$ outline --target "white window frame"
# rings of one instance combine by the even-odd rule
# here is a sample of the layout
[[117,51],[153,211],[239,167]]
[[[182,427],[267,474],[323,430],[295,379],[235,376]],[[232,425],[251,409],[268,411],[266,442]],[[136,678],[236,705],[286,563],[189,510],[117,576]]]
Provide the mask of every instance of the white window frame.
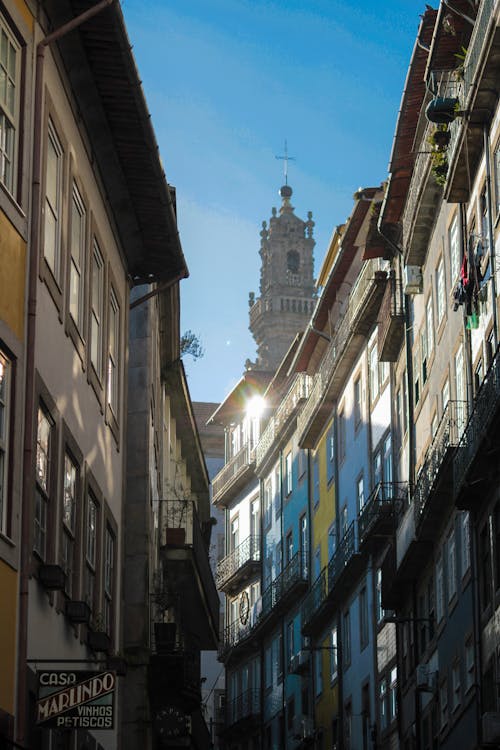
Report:
[[85,600],[93,613],[97,603],[97,566],[99,517],[99,507],[96,499],[90,491],[87,495],[86,520],[85,557]]
[[456,546],[455,531],[453,527],[448,537],[446,546],[447,554],[447,578],[448,600],[450,602],[457,593],[457,563]]
[[444,259],[441,257],[436,270],[437,307],[438,326],[440,325],[444,317],[446,305],[446,289],[445,282]]
[[120,309],[117,296],[112,286],[110,287],[109,302],[108,343],[108,371],[107,398],[108,404],[115,418],[118,418],[119,389],[119,363],[120,341]]
[[34,539],[33,548],[42,561],[46,560],[47,546],[48,524],[51,479],[54,423],[48,412],[40,403],[38,408],[36,458],[36,480],[34,526]]
[[0,350],[0,532],[6,535],[7,531],[8,517],[7,513],[8,499],[8,494],[10,442],[11,394],[11,387],[12,367],[10,359]]
[[426,319],[427,341],[427,354],[430,359],[430,357],[434,347],[434,332],[433,309],[433,304],[432,295],[430,295],[427,301],[426,308]]
[[293,489],[293,470],[292,453],[290,450],[285,457],[285,468],[286,490],[286,496],[290,495]]
[[72,319],[79,333],[83,335],[84,317],[84,293],[87,225],[87,215],[86,208],[75,181],[73,181],[71,204],[70,262],[70,268],[69,311]]
[[103,360],[104,290],[104,273],[105,269],[104,258],[96,238],[94,238],[92,253],[90,323],[90,357],[93,368],[99,380],[102,378]]
[[66,575],[65,590],[69,597],[72,593],[75,557],[76,520],[77,506],[78,466],[69,452],[65,450],[64,461],[64,468],[62,514],[62,536],[61,565]]
[[111,638],[112,633],[113,619],[114,589],[115,569],[115,555],[116,545],[115,536],[109,526],[106,524],[104,546],[104,626],[105,630]]
[[448,236],[450,255],[450,275],[452,288],[458,279],[461,266],[459,226],[458,213],[456,213],[450,225],[448,232]]
[[[62,258],[61,247],[64,163],[64,150],[55,126],[50,117],[48,123],[46,146],[46,166],[44,212],[44,257],[57,283],[61,282],[61,262]],[[54,177],[55,183],[52,190],[49,185],[49,180],[51,171],[49,167],[52,152],[54,159]],[[51,225],[53,230],[50,234],[51,245],[49,248],[49,229]]]
[[[21,77],[21,48],[11,31],[3,15],[0,12],[0,77],[6,81],[6,96],[0,95],[0,135],[0,163],[0,183],[13,196],[17,189],[17,173],[20,107],[19,85]],[[2,57],[2,49],[7,51]]]
[[460,515],[461,546],[461,572],[463,578],[470,568],[471,561],[470,552],[470,517],[468,511],[462,511]]

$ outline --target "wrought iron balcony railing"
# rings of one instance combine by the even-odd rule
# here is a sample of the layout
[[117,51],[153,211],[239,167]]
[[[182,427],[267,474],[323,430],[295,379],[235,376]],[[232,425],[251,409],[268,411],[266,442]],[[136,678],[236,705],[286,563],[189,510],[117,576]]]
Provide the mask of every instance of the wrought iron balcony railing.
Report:
[[326,600],[328,595],[327,574],[327,570],[325,567],[319,575],[306,596],[302,605],[301,616],[302,628],[305,632],[308,626],[322,606]]
[[229,727],[244,719],[247,719],[253,716],[258,717],[261,712],[261,695],[259,690],[247,690],[228,703],[226,708],[227,726]]
[[358,531],[360,544],[365,542],[371,531],[375,529],[379,525],[382,520],[388,521],[388,529],[396,530],[397,521],[408,501],[408,484],[405,482],[392,482],[382,483],[377,484],[371,493],[359,514],[358,519]]
[[227,583],[243,568],[250,563],[258,563],[260,560],[260,536],[250,535],[228,555],[218,562],[216,574],[216,584],[218,589],[222,590]]
[[215,505],[219,502],[225,493],[237,480],[254,462],[255,458],[255,451],[251,445],[247,443],[230,459],[212,480],[212,501]]
[[467,403],[462,401],[449,401],[444,411],[436,432],[420,471],[414,487],[413,498],[417,524],[426,507],[445,458],[449,449],[457,447],[466,425],[468,413]]
[[395,277],[394,272],[391,271],[381,304],[378,320],[378,345],[379,359],[382,361],[396,361],[404,336],[404,308],[401,284],[400,280]]
[[301,552],[297,552],[283,570],[267,588],[262,595],[262,608],[260,620],[265,619],[281,602],[294,587],[298,584],[307,581],[307,568]]
[[307,399],[312,381],[311,377],[305,373],[297,373],[291,386],[287,393],[281,402],[275,413],[271,418],[256,447],[256,467],[262,464],[269,452],[272,449],[290,418],[294,413],[301,402]]
[[346,345],[352,334],[356,332],[356,324],[362,319],[366,301],[375,287],[378,273],[384,273],[387,269],[387,263],[379,258],[365,262],[349,295],[347,307],[326,350],[316,375],[307,401],[298,419],[298,432],[301,436],[307,429],[328,389],[334,372],[346,348]]
[[359,551],[357,533],[357,525],[354,520],[349,526],[346,531],[331,559],[328,565],[328,591],[331,592],[335,586],[337,581],[348,565],[351,560]]
[[453,478],[455,497],[458,495],[467,474],[474,460],[480,449],[481,444],[500,405],[500,349],[497,349],[496,354],[475,399],[474,406],[468,422],[463,433],[454,456],[453,465]]

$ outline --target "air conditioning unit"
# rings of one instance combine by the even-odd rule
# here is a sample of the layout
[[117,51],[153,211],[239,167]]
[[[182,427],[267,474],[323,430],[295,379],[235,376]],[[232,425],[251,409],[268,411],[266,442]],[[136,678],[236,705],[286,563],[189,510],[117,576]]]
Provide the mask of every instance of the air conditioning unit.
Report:
[[436,687],[436,677],[437,673],[434,671],[430,671],[428,664],[422,664],[417,666],[416,673],[416,686],[418,691],[425,692],[434,692]]
[[422,268],[420,266],[406,265],[403,269],[404,294],[420,294],[423,290]]
[[309,652],[306,650],[300,650],[298,653],[291,656],[289,664],[289,673],[300,673],[304,671],[308,668],[309,664]]
[[482,715],[482,735],[483,743],[498,745],[500,742],[500,713],[496,712],[487,712]]
[[313,738],[314,736],[314,718],[304,715],[300,715],[293,718],[293,738],[300,741]]

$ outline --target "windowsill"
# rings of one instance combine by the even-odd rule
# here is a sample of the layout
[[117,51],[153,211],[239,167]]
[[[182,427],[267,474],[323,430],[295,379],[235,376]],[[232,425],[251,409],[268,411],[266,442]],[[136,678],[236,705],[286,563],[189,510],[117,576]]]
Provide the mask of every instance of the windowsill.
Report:
[[0,532],[0,541],[4,542],[5,543],[9,546],[15,549],[16,545],[16,544],[13,539],[12,539],[5,534],[1,531]]

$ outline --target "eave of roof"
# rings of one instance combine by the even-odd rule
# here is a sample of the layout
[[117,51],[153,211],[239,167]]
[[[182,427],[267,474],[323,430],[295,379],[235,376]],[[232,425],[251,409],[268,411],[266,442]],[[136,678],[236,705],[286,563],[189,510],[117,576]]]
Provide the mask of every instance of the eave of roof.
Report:
[[[57,45],[78,105],[78,113],[84,124],[125,256],[126,265],[132,284],[166,281],[189,276],[179,238],[173,197],[162,166],[157,143],[119,2],[113,5],[62,38]],[[45,0],[44,6],[54,30],[93,5],[90,0]]]
[[214,412],[206,424],[215,422],[225,426],[231,424],[232,422],[240,420],[245,409],[245,405],[248,399],[256,395],[262,395],[265,391],[274,374],[272,371],[252,370],[246,370],[238,382]]

